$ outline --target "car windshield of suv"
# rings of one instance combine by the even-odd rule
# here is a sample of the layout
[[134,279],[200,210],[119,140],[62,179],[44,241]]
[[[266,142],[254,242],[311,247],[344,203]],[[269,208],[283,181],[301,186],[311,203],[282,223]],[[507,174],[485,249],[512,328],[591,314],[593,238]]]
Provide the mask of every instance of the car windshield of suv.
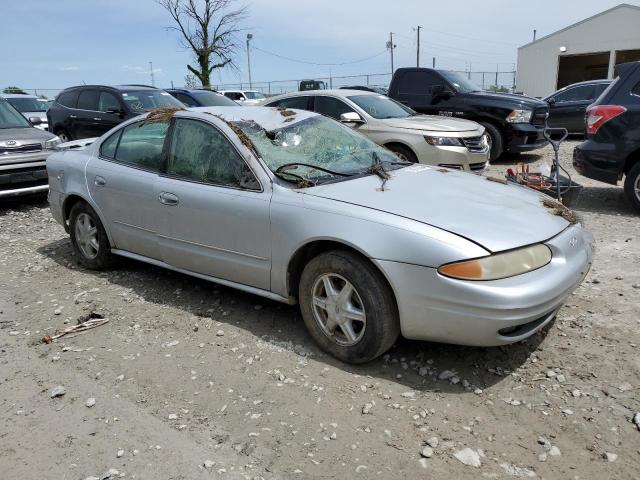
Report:
[[20,98],[16,97],[7,99],[8,102],[15,107],[18,111],[23,112],[44,112],[48,110],[49,106],[48,102],[37,98]]
[[21,128],[31,128],[31,124],[14,108],[7,102],[0,100],[0,129]]
[[191,95],[197,99],[199,103],[203,106],[238,106],[238,104],[224,95],[219,94],[209,91],[199,91],[197,92],[191,92]]
[[247,99],[255,100],[259,99],[263,99],[267,97],[266,96],[259,92],[253,91],[245,91],[244,94]]
[[122,92],[122,96],[125,102],[132,111],[137,112],[143,112],[154,109],[164,107],[170,107],[183,108],[184,105],[167,92],[156,90],[144,90],[142,91],[130,91]]
[[466,93],[479,92],[483,90],[477,85],[458,72],[446,71],[439,71],[439,73],[445,77],[452,85],[458,93]]
[[[232,122],[248,136],[269,169],[275,172],[285,164],[307,164],[307,166],[299,165],[284,169],[276,173],[291,174],[293,182],[296,176],[314,182],[342,180],[348,176],[366,174],[374,162],[381,161],[386,170],[400,168],[399,159],[390,151],[379,146],[365,137],[331,119],[318,115],[314,115],[294,122],[284,127],[267,131],[254,121],[246,121]],[[346,176],[335,175],[313,168],[315,166]]]
[[348,97],[348,98],[374,118],[379,119],[404,118],[416,115],[416,112],[409,108],[383,95],[356,95]]

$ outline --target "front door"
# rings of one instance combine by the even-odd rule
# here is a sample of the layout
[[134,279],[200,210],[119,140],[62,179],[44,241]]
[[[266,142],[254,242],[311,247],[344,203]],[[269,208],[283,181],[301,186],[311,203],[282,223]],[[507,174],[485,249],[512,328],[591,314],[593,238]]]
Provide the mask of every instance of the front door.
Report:
[[583,133],[585,128],[584,121],[586,109],[594,100],[596,95],[596,86],[592,84],[590,85],[581,85],[569,88],[554,97],[554,101],[550,105],[548,125],[553,128],[566,128],[569,133]]
[[175,267],[262,289],[270,289],[271,250],[269,213],[271,196],[270,185],[262,185],[236,149],[224,134],[212,124],[196,119],[176,118],[172,128],[166,171],[157,182],[155,195],[161,207],[159,216],[158,239],[164,261]]
[[156,236],[159,206],[155,192],[155,186],[163,156],[162,152],[167,129],[167,123],[149,123],[137,122],[117,131],[105,140],[99,147],[99,156],[91,158],[86,167],[87,182],[92,199],[98,208],[110,232],[116,248],[156,259],[161,259]]

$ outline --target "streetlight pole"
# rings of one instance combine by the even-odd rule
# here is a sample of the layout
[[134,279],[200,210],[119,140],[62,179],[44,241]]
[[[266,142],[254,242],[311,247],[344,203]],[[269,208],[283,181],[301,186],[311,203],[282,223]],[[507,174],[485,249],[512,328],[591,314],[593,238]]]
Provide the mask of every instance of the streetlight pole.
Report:
[[251,90],[252,88],[251,67],[250,56],[250,41],[252,40],[253,36],[252,34],[247,34],[246,40],[247,50],[248,73],[249,79],[249,86]]
[[419,67],[420,65],[420,31],[422,28],[423,27],[419,26],[417,28],[417,49],[416,66]]

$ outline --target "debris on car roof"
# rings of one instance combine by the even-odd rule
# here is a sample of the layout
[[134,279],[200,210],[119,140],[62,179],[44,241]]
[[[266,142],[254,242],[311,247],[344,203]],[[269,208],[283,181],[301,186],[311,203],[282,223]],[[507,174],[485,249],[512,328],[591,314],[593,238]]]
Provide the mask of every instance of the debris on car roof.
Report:
[[184,111],[186,109],[179,107],[162,107],[151,110],[147,116],[142,122],[142,124],[152,123],[156,123],[169,122],[176,112],[180,111]]

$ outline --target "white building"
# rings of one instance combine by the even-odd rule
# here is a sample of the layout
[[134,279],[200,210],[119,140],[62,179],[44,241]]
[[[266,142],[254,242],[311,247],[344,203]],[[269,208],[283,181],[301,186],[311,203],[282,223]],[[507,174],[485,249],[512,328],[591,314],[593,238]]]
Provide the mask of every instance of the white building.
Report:
[[563,87],[577,82],[596,79],[613,78],[614,66],[621,63],[640,60],[640,6],[622,4],[522,46],[518,48],[517,90],[529,96],[544,97]]

